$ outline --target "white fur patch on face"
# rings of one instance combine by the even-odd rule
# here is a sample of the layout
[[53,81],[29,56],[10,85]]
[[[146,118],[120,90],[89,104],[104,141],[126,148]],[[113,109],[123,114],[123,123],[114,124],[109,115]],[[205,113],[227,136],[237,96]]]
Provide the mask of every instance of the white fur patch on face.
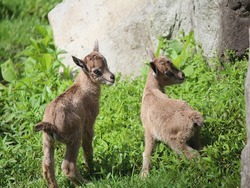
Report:
[[98,78],[97,81],[101,84],[112,85],[115,83],[113,82],[108,80],[102,76],[103,77]]
[[108,85],[113,85],[113,83],[108,81],[106,81],[105,84]]
[[155,72],[153,71],[152,75],[155,77],[157,76]]

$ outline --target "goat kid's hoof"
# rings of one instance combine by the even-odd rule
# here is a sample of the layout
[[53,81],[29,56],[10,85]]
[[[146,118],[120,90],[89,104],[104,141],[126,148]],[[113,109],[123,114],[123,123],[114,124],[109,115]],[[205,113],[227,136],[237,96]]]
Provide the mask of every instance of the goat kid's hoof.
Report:
[[92,183],[92,181],[88,180],[84,178],[82,181],[83,185],[93,184]]
[[192,151],[188,154],[186,155],[187,159],[191,159],[189,160],[193,159],[197,159],[200,158],[200,155],[198,151],[194,150],[195,151]]
[[89,181],[88,183],[85,183],[85,186],[88,186],[95,187],[93,182]]
[[142,171],[140,175],[140,178],[143,179],[148,177],[149,176],[149,172],[147,171]]
[[85,179],[81,179],[80,181],[71,180],[73,183],[75,187],[83,187],[88,185],[89,186],[93,184],[91,181]]

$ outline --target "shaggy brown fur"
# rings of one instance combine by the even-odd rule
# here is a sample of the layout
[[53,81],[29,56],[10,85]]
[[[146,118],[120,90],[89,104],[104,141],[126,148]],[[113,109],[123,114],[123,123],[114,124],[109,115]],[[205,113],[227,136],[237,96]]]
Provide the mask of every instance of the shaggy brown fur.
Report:
[[73,57],[74,62],[83,69],[82,70],[71,87],[51,102],[46,108],[43,120],[34,127],[35,131],[43,131],[43,148],[44,154],[43,165],[43,174],[50,188],[54,188],[58,187],[55,176],[54,167],[54,142],[58,141],[66,145],[66,153],[62,165],[62,169],[65,174],[76,186],[87,182],[80,174],[77,169],[76,162],[79,149],[82,144],[85,162],[91,174],[93,170],[93,153],[92,142],[94,134],[94,124],[99,111],[100,84],[106,84],[110,85],[114,83],[115,79],[114,75],[110,72],[105,58],[99,52],[98,42],[96,42],[93,52],[86,56],[83,60]]
[[[185,78],[184,73],[174,67],[171,61],[165,57],[155,58],[151,50],[152,61],[150,64],[151,68],[149,72],[142,99],[141,114],[141,118],[145,132],[145,149],[143,155],[142,177],[146,177],[149,173],[150,161],[150,157],[154,148],[156,140],[160,140],[169,146],[178,153],[183,152],[188,159],[198,155],[198,152],[192,149],[200,149],[200,128],[203,123],[203,117],[199,112],[194,110],[184,101],[171,99],[166,96],[164,92],[164,87],[168,85],[179,84],[183,82]],[[192,148],[187,144],[188,142],[192,147]]]

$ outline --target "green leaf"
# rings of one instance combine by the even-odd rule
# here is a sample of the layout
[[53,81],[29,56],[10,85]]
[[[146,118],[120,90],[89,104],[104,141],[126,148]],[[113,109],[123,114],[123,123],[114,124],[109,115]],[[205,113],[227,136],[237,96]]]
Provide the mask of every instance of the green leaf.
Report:
[[10,59],[8,60],[4,63],[1,65],[2,75],[4,79],[5,80],[9,82],[10,82],[17,79],[17,74],[15,70],[14,65]]
[[182,63],[183,59],[181,55],[177,56],[174,60],[173,58],[173,64],[178,68],[180,68]]
[[169,48],[172,48],[176,53],[177,54],[179,55],[182,51],[183,50],[182,46],[179,41],[175,39],[176,40],[173,40],[169,41]]
[[162,50],[163,42],[163,38],[159,38],[159,42],[155,55],[155,57],[159,57],[160,53],[161,48]]
[[52,61],[52,56],[49,54],[44,54],[43,56],[43,60],[46,66],[46,70],[48,71],[50,69]]
[[27,72],[31,70],[32,70],[32,73],[36,64],[36,62],[33,58],[29,57],[25,60],[24,64],[25,68],[24,66],[25,70],[24,68],[25,72]]
[[6,89],[6,85],[5,87],[4,85],[0,83],[0,90],[2,90]]
[[46,37],[49,36],[49,38],[52,34],[52,29],[48,26],[36,26],[35,29],[38,33],[42,35],[42,37]]
[[192,41],[194,33],[193,35],[193,31],[191,31],[186,38],[185,42],[182,49],[181,48],[181,52],[177,59],[175,61],[176,65],[178,68],[182,66],[187,59],[189,58],[190,54],[188,50],[188,48],[190,45]]
[[65,50],[59,50],[58,52],[57,50],[57,55],[66,54],[68,52]]
[[193,74],[194,70],[193,66],[191,65],[190,65],[186,67],[183,71],[187,77],[191,76]]
[[170,59],[174,61],[178,56],[178,55],[174,49],[172,48],[168,48],[166,51],[167,55]]

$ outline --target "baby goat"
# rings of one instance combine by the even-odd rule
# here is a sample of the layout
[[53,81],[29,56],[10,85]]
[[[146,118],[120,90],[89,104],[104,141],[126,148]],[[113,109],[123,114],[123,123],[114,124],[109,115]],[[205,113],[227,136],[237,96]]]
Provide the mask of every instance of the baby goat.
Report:
[[149,51],[152,61],[150,64],[150,69],[144,90],[141,109],[141,118],[145,133],[145,149],[143,155],[143,164],[141,177],[145,177],[149,174],[150,158],[154,148],[156,140],[160,140],[169,146],[178,153],[183,152],[187,158],[191,158],[197,156],[198,152],[192,149],[200,149],[200,137],[199,132],[204,120],[201,114],[190,107],[185,101],[170,99],[164,93],[164,87],[170,85],[183,83],[185,77],[184,73],[177,69],[170,60],[164,57],[155,58],[153,52]]
[[44,154],[43,165],[43,174],[50,188],[56,188],[58,187],[55,176],[54,165],[54,142],[57,141],[66,145],[66,153],[62,165],[62,169],[65,174],[76,186],[87,182],[78,172],[76,164],[78,152],[81,144],[84,152],[84,159],[90,173],[93,171],[93,151],[92,142],[94,134],[94,124],[99,111],[99,100],[101,87],[99,86],[102,84],[106,84],[110,85],[114,83],[116,77],[109,71],[106,59],[99,51],[98,41],[96,42],[93,51],[82,60],[72,56],[75,63],[82,69],[79,74],[74,83],[70,88],[56,98],[46,107],[43,121],[39,123],[34,127],[35,131],[43,131],[43,150]]

